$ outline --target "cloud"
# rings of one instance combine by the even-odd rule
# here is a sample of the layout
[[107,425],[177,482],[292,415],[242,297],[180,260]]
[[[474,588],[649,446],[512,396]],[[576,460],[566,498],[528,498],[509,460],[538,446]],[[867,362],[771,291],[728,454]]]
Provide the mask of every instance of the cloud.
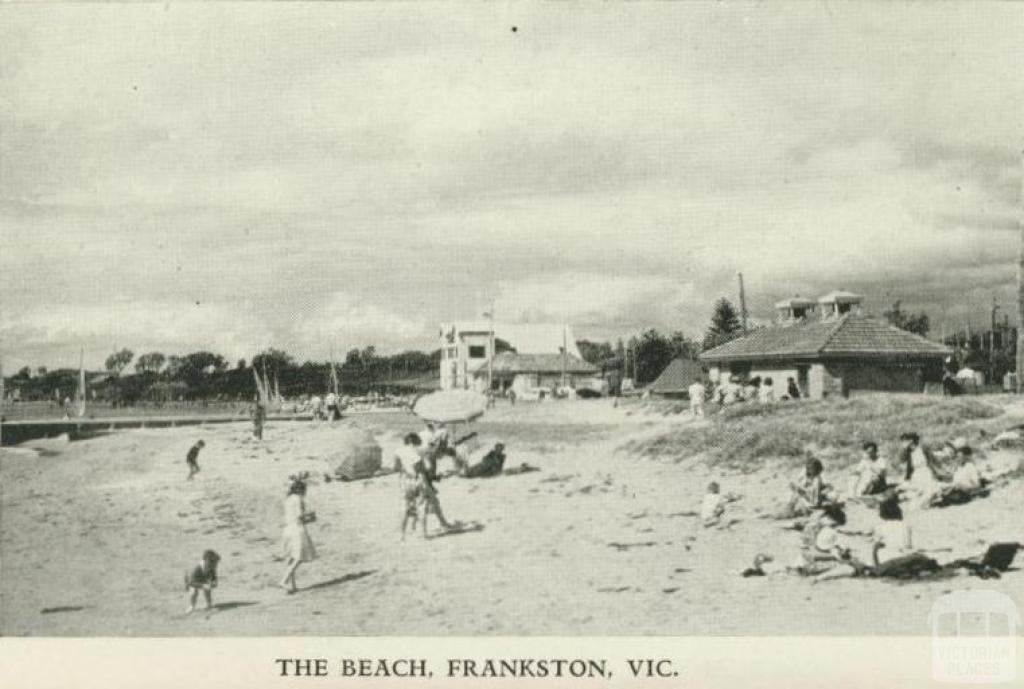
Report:
[[659,276],[612,275],[577,273],[540,275],[518,281],[507,281],[499,284],[494,316],[502,321],[524,323],[567,322],[577,328],[577,334],[584,332],[606,333],[618,330],[632,330],[657,324],[668,325],[682,321],[688,306],[696,302],[693,284]]
[[[934,310],[967,308],[956,298],[969,279],[1003,294],[1011,283],[1016,240],[1010,231],[1021,186],[1016,145],[1024,74],[1008,56],[1018,50],[1022,13],[1009,6],[798,7],[707,4],[511,7],[481,4],[452,13],[436,7],[316,5],[232,8],[11,6],[0,29],[6,62],[0,73],[0,242],[0,308],[33,338],[19,351],[44,361],[91,336],[98,352],[166,337],[164,346],[284,347],[297,355],[325,356],[329,345],[432,346],[430,325],[477,312],[493,297],[516,319],[566,319],[608,337],[646,327],[701,331],[716,297],[736,294],[735,273],[744,272],[752,308],[770,313],[771,300],[796,292],[815,294],[854,284],[869,298],[912,293]],[[85,313],[95,325],[87,334],[66,325]]]
[[50,357],[59,361],[77,360],[78,348],[85,348],[87,364],[98,365],[115,348],[127,347],[137,354],[149,351],[159,351],[170,354],[207,349],[231,358],[251,356],[259,344],[270,340],[270,331],[243,304],[237,305],[147,301],[112,301],[104,304],[87,304],[63,303],[30,307],[15,313],[6,313],[0,328],[0,342],[4,342],[4,349],[18,359]]
[[410,318],[344,292],[332,293],[323,306],[304,314],[301,323],[296,326],[297,339],[311,351],[323,352],[336,345],[339,350],[350,347],[361,347],[372,344],[382,349],[410,340],[423,337],[427,329],[425,321]]

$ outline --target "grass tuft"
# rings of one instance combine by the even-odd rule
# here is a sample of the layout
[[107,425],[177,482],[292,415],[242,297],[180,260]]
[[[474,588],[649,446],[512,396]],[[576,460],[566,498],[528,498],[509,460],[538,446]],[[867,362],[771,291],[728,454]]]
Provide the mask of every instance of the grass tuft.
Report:
[[[680,461],[700,454],[711,465],[747,472],[759,469],[768,461],[782,459],[794,464],[810,455],[818,456],[839,467],[854,461],[863,442],[873,440],[879,444],[880,450],[894,457],[899,435],[907,430],[919,433],[926,443],[940,443],[957,436],[965,436],[974,442],[991,430],[984,422],[1001,416],[1003,412],[998,406],[970,398],[940,398],[917,395],[878,394],[823,401],[781,402],[769,405],[745,404],[725,408],[719,414],[709,405],[710,425],[704,428],[678,428],[652,438],[627,444],[626,449],[646,457]],[[662,414],[677,413],[678,402],[647,407],[647,411]]]

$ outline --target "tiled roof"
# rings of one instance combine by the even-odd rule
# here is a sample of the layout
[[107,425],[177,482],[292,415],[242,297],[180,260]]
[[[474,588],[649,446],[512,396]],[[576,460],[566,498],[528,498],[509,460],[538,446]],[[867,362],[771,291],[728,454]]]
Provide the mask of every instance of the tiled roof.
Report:
[[747,336],[729,342],[701,354],[700,359],[706,362],[750,360],[806,358],[813,359],[839,357],[847,355],[877,357],[943,357],[951,353],[947,347],[873,318],[848,314],[834,320],[811,320],[790,325],[768,327],[757,330]]
[[658,378],[650,385],[650,390],[657,393],[678,392],[687,390],[689,386],[693,384],[694,378],[699,377],[704,378],[703,368],[699,362],[688,359],[677,358],[670,362]]
[[[563,358],[562,354],[520,354],[509,352],[504,352],[494,357],[493,371],[497,373],[561,373],[563,369]],[[596,367],[570,354],[564,357],[565,369],[567,373],[588,374],[597,373]]]

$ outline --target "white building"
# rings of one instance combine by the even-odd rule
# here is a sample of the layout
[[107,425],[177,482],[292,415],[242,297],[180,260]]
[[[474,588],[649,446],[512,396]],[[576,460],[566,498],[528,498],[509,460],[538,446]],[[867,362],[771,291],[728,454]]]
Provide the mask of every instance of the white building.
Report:
[[[582,361],[571,327],[559,324],[506,324],[494,322],[493,327],[489,321],[445,323],[440,328],[440,384],[442,389],[463,388],[486,390],[494,342],[499,339],[507,343],[515,350],[515,354],[525,356],[547,355],[546,360],[551,361],[551,355],[556,355],[559,371],[565,369],[568,383],[572,383],[572,377],[585,373],[591,376],[596,369]],[[507,375],[517,370],[506,354],[497,368],[491,367],[492,388],[502,390],[513,386]]]

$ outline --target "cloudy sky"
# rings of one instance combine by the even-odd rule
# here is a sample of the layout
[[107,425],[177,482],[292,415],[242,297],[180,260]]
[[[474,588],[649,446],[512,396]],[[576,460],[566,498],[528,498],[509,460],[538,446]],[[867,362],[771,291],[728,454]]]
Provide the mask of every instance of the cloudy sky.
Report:
[[316,5],[3,6],[0,13],[0,341],[5,367],[76,365],[80,345],[95,366],[115,347],[181,353],[207,347],[236,359],[273,345],[313,359],[372,343],[384,350],[434,347],[439,322],[477,317],[493,301],[502,321],[570,321],[580,337],[611,338],[654,326],[700,333],[718,296],[736,296],[736,271],[744,272],[752,315],[768,317],[772,301],[797,293],[814,296],[839,287],[860,291],[876,314],[897,297],[910,309],[927,311],[938,326],[986,322],[993,297],[1013,316],[1024,97],[1024,5],[885,5],[692,3],[681,5]]

